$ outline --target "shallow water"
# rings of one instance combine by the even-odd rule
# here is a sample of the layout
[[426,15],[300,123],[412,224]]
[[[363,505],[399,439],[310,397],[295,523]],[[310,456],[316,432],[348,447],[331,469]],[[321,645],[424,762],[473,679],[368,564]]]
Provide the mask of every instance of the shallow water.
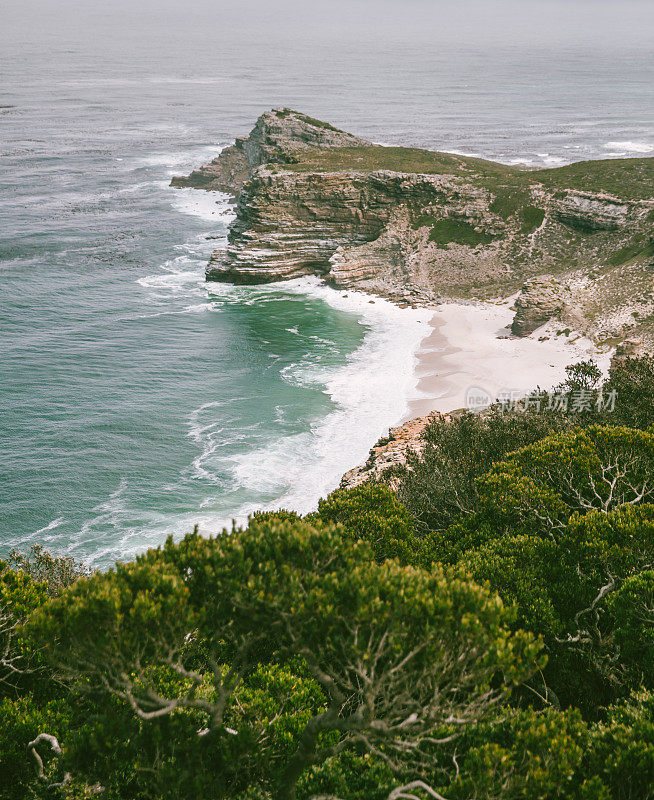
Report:
[[103,567],[198,524],[208,533],[258,507],[283,505],[305,511],[336,484],[343,471],[363,459],[374,440],[403,416],[412,386],[412,355],[425,330],[424,315],[319,287],[312,279],[281,286],[239,288],[203,283],[207,254],[224,239],[231,210],[224,197],[168,187],[169,177],[203,163],[271,106],[290,105],[376,141],[426,146],[536,164],[654,152],[652,4],[603,2],[443,3],[254,4],[146,2],[101,4],[5,0],[0,35],[0,349],[0,550],[40,542]]

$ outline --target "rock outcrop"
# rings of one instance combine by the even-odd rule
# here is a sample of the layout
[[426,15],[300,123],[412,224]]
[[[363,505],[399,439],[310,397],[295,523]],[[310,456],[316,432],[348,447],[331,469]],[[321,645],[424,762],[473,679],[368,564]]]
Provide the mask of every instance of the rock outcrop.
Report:
[[305,148],[327,148],[369,145],[370,143],[323,122],[286,108],[279,108],[262,114],[247,137],[237,138],[234,144],[223,149],[217,157],[188,176],[175,176],[170,184],[179,187],[190,187],[236,194],[241,190],[255,168],[268,163],[296,163]]
[[528,335],[553,318],[561,315],[564,309],[564,302],[560,286],[552,276],[542,276],[528,280],[524,285],[520,295],[515,302],[516,312],[512,323],[511,330],[514,335],[521,336]]
[[213,252],[206,279],[239,283],[258,283],[318,274],[337,287],[360,289],[412,304],[440,297],[478,299],[506,297],[524,287],[515,307],[514,335],[527,335],[554,315],[571,322],[599,341],[637,335],[652,341],[654,237],[654,158],[622,159],[581,163],[555,169],[528,171],[475,158],[414,149],[377,146],[292,110],[278,109],[261,115],[251,134],[222,151],[217,159],[173,184],[238,193],[236,220],[231,227],[227,248]]
[[[356,467],[346,473],[341,480],[339,488],[352,488],[365,482],[379,480],[388,469],[406,464],[407,452],[421,453],[424,448],[423,432],[430,421],[440,416],[435,412],[427,416],[412,419],[402,425],[390,429],[388,436],[381,439],[374,445],[365,464]],[[392,477],[389,482],[392,486]]]
[[387,218],[387,213],[370,211],[365,217],[361,210],[365,182],[356,180],[355,176],[327,173],[295,173],[270,167],[262,166],[254,170],[249,181],[239,195],[237,207],[237,218],[230,232],[227,250],[214,251],[207,270],[207,279],[243,283],[259,283],[293,278],[315,272],[326,273],[329,267],[329,260],[340,245],[363,243],[379,235]]
[[629,204],[623,202],[618,198],[605,195],[594,195],[589,193],[575,192],[566,192],[562,198],[555,197],[553,201],[553,211],[559,220],[571,227],[586,231],[617,230],[629,224],[632,208]]

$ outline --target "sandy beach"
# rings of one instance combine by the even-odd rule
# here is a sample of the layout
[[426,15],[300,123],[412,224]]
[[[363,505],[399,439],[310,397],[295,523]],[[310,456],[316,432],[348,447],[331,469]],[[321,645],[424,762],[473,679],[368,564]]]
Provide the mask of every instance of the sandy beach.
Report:
[[432,411],[446,412],[469,406],[470,400],[487,395],[491,399],[510,396],[517,398],[538,387],[547,391],[565,378],[565,366],[578,361],[593,358],[605,372],[608,368],[611,353],[608,349],[600,350],[588,339],[573,332],[556,334],[563,327],[560,323],[544,326],[526,338],[513,337],[510,332],[513,297],[502,303],[444,304],[436,310],[430,322],[431,330],[418,349],[416,370],[417,382],[406,419],[425,415]]

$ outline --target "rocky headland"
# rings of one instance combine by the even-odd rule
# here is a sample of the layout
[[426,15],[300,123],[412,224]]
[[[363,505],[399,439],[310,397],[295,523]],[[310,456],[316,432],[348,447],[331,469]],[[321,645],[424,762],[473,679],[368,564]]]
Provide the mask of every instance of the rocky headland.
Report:
[[237,209],[227,248],[213,252],[206,279],[246,284],[277,281],[315,273],[337,287],[360,289],[413,305],[448,299],[490,299],[518,294],[512,333],[523,337],[553,317],[600,342],[616,343],[625,338],[640,338],[648,350],[654,344],[654,158],[611,159],[577,163],[554,169],[528,170],[475,158],[411,148],[378,146],[290,109],[278,109],[262,114],[251,133],[187,176],[173,178],[172,185],[227,192],[237,197]]

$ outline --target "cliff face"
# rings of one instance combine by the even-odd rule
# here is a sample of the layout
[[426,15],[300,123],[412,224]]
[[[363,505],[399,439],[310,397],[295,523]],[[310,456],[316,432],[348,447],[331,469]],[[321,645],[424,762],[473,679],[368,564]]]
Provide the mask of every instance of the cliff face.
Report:
[[228,249],[214,252],[207,270],[207,279],[251,284],[317,273],[336,286],[362,289],[411,302],[427,302],[435,296],[481,298],[511,295],[525,285],[518,302],[514,333],[522,336],[555,315],[598,338],[622,338],[627,335],[651,336],[654,247],[654,159],[625,159],[580,163],[557,169],[526,171],[483,160],[421,150],[376,146],[286,108],[261,115],[250,136],[225,149],[215,161],[173,184],[238,192],[237,218],[230,232]]
[[303,275],[327,271],[330,258],[340,245],[363,242],[377,237],[384,226],[384,214],[380,215],[371,207],[364,216],[362,209],[365,182],[356,176],[327,173],[298,174],[272,167],[263,166],[254,170],[250,179],[239,195],[237,207],[237,218],[230,232],[227,251],[214,251],[207,272],[207,279],[240,283],[257,283],[294,278]]

